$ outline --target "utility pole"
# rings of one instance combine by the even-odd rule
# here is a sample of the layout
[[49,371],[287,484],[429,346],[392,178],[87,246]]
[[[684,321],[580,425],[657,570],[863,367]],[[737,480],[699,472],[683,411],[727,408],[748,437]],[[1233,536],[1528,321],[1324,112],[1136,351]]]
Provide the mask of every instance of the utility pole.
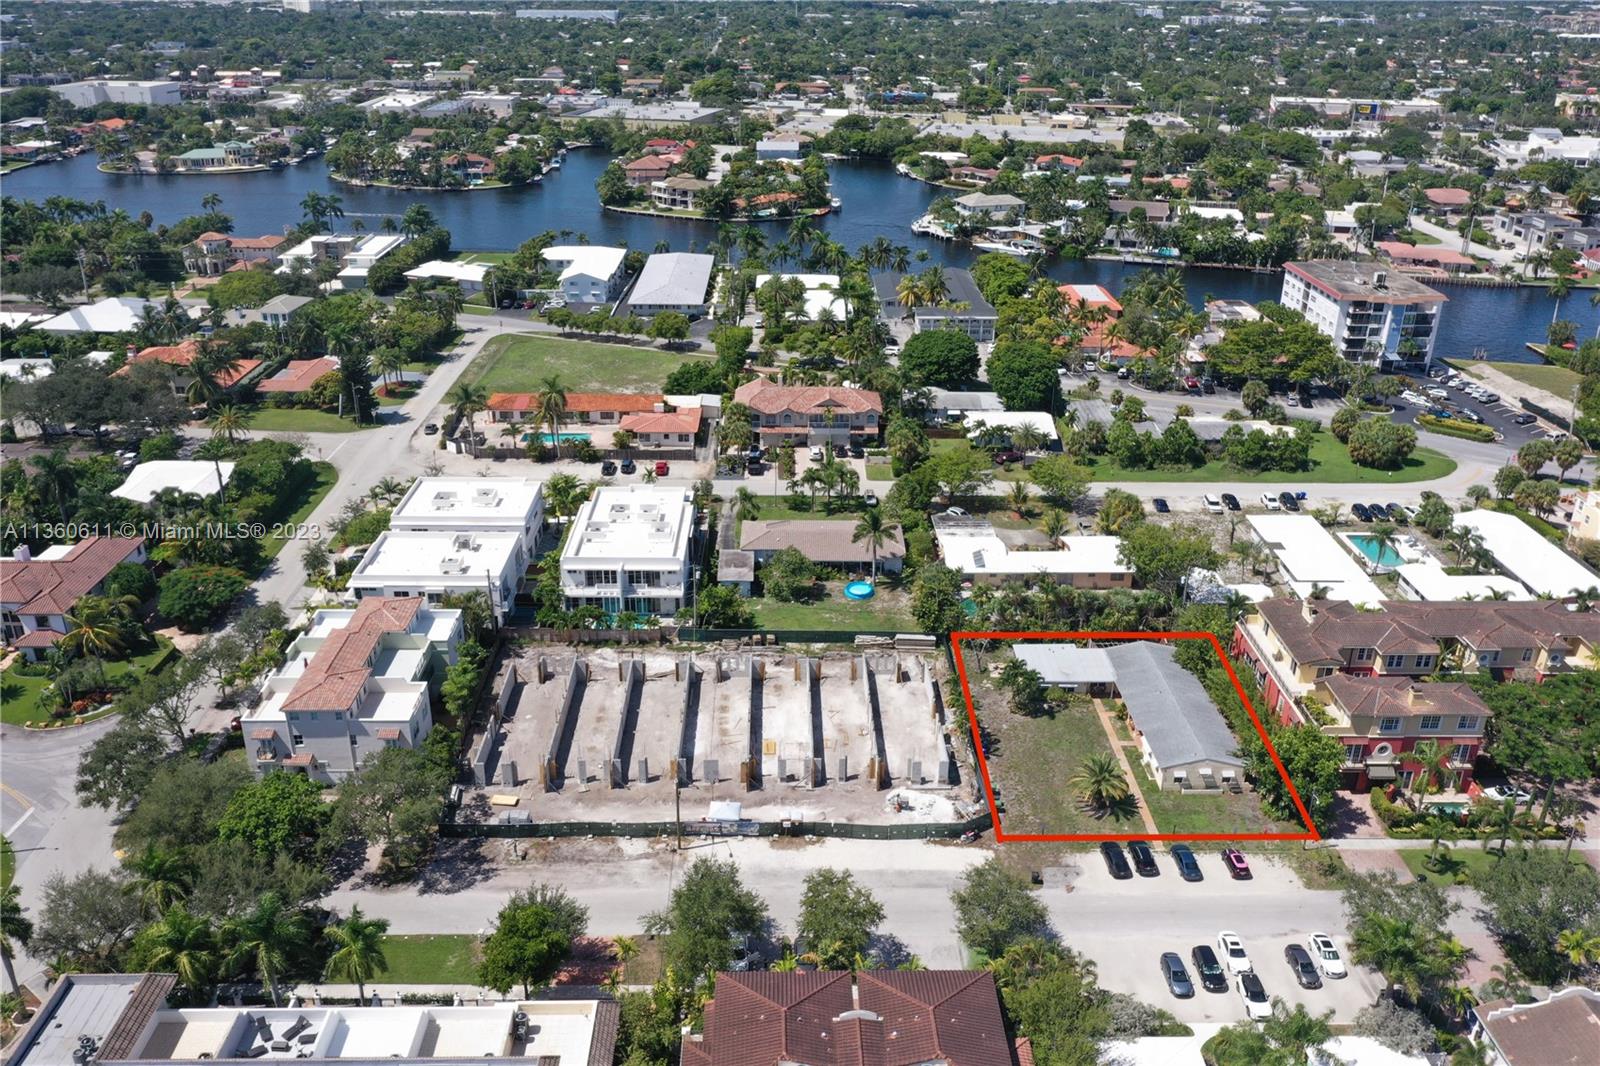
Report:
[[88,302],[89,296],[86,274],[86,253],[84,249],[79,248],[76,253],[76,258],[80,267],[80,277],[82,288],[82,294],[85,302]]

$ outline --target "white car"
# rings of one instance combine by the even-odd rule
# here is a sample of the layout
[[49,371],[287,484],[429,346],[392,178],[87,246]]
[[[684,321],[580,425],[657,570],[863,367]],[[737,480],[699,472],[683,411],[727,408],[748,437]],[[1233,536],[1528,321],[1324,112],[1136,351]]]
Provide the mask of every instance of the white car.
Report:
[[809,451],[810,460],[814,462],[821,462],[824,458],[824,453],[822,448],[818,446],[812,446]]
[[1449,393],[1444,389],[1436,387],[1432,387],[1427,390],[1426,395],[1437,400],[1445,400],[1449,398]]
[[1401,394],[1401,399],[1410,404],[1417,406],[1423,406],[1427,404],[1427,398],[1421,394],[1413,390],[1407,390]]
[[1306,945],[1309,952],[1324,975],[1330,978],[1340,978],[1347,975],[1347,970],[1343,959],[1331,938],[1326,933],[1314,932],[1307,937]]
[[1510,785],[1484,787],[1482,794],[1485,798],[1494,802],[1503,802],[1509,799],[1513,800],[1520,804],[1529,802],[1533,797],[1530,793],[1520,788]]
[[1221,500],[1218,496],[1210,494],[1203,495],[1203,503],[1206,510],[1212,514],[1223,514],[1225,509]]
[[1253,965],[1238,934],[1230,931],[1223,931],[1218,933],[1216,940],[1217,951],[1229,973],[1236,975],[1253,972]]
[[1251,971],[1239,976],[1237,986],[1247,1014],[1251,1020],[1266,1020],[1271,1018],[1273,1013],[1271,1004],[1258,977]]
[[1281,510],[1282,506],[1278,498],[1272,494],[1264,492],[1260,497],[1260,501],[1265,508],[1269,511],[1276,511]]
[[1090,359],[1085,361],[1083,365],[1084,372],[1089,373],[1093,373],[1099,371],[1099,366],[1095,360]]

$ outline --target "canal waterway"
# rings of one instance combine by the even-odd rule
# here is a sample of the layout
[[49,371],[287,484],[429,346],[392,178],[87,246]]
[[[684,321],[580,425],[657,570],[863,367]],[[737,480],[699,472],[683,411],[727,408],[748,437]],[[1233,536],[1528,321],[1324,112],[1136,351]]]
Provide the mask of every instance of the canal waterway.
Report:
[[[276,233],[301,220],[300,201],[308,192],[339,194],[346,222],[359,217],[375,232],[384,217],[398,217],[411,202],[425,202],[452,235],[456,249],[510,250],[531,235],[548,230],[587,234],[592,243],[622,244],[648,252],[664,241],[679,252],[706,247],[717,231],[711,222],[609,213],[598,202],[594,183],[608,162],[603,152],[576,150],[538,186],[446,192],[351,186],[331,179],[321,158],[271,172],[227,175],[129,175],[101,173],[92,154],[15,171],[0,182],[0,194],[39,201],[53,195],[105,203],[135,216],[146,210],[161,224],[199,213],[203,196],[218,193],[240,236]],[[852,252],[880,235],[929,256],[928,262],[965,267],[975,256],[967,246],[912,234],[910,227],[942,190],[901,176],[881,163],[835,162],[832,185],[844,208],[820,220],[822,229]],[[1537,361],[1525,343],[1542,341],[1557,306],[1542,288],[1440,286],[1449,298],[1436,348],[1439,356],[1468,357],[1481,350],[1494,360]],[[1197,308],[1208,298],[1232,298],[1258,302],[1279,297],[1282,274],[1203,268],[1185,269],[1185,287]],[[1118,262],[1054,261],[1048,271],[1057,280],[1100,284],[1117,293],[1129,277],[1145,267]],[[1580,337],[1594,336],[1600,324],[1600,312],[1581,291],[1562,302],[1560,315],[1578,324]],[[762,223],[775,243],[787,223]]]

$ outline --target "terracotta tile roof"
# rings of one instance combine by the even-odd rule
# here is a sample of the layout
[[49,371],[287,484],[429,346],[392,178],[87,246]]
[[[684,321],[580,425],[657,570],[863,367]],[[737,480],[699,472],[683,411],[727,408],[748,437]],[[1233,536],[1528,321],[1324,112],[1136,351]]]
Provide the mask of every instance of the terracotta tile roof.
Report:
[[311,766],[315,765],[315,757],[310,753],[298,753],[286,757],[283,761],[285,765],[294,766]]
[[640,172],[660,170],[664,173],[669,169],[671,164],[660,155],[646,155],[624,164],[623,169],[630,172]]
[[648,433],[663,433],[694,434],[698,433],[702,418],[702,408],[694,407],[671,412],[630,413],[619,422],[622,429],[641,434]]
[[1565,647],[1573,639],[1600,644],[1600,614],[1572,612],[1559,602],[1520,601],[1437,602],[1386,601],[1381,611],[1362,611],[1343,601],[1306,602],[1285,598],[1264,600],[1257,608],[1282,643],[1301,663],[1341,663],[1343,648],[1374,647],[1380,655],[1434,652],[1444,641],[1458,641],[1478,650]]
[[1468,685],[1460,683],[1419,682],[1404,676],[1359,676],[1337,673],[1323,679],[1323,683],[1340,708],[1349,716],[1402,717],[1436,714],[1443,716],[1468,715],[1488,718],[1492,712]]
[[116,566],[125,561],[144,544],[144,537],[90,537],[75,544],[70,552],[60,559],[19,561],[11,559],[0,560],[0,599],[19,614],[66,614],[80,598],[102,582]]
[[[200,354],[199,341],[190,339],[176,345],[147,347],[129,359],[123,368],[117,370],[118,375],[124,373],[130,365],[158,362],[177,367],[189,367]],[[225,388],[236,383],[260,365],[260,360],[242,359],[237,361],[233,369],[216,377],[218,385]]]
[[871,412],[882,413],[883,407],[879,394],[869,390],[832,386],[783,386],[766,379],[757,379],[739,386],[734,395],[735,401],[743,404],[755,413],[776,415],[785,412],[807,415],[832,411],[849,414]]
[[46,648],[54,646],[65,634],[52,629],[37,629],[32,631],[24,633],[15,640],[10,642],[15,648]]
[[362,600],[350,622],[344,627],[331,633],[312,657],[282,706],[283,711],[335,711],[349,708],[372,672],[371,658],[384,633],[408,630],[422,605],[419,598],[368,597]]
[[953,1066],[1011,1066],[1013,1059],[992,975],[985,971],[864,971],[858,975],[860,1007],[882,1017],[882,1027],[889,1039],[885,1066],[945,1059]]
[[[653,412],[656,406],[665,402],[661,394],[625,394],[569,392],[566,396],[566,409],[569,414],[590,414],[603,412],[632,413]],[[525,412],[537,407],[538,393],[492,393],[486,407],[492,411]]]
[[277,735],[275,731],[269,728],[255,729],[250,732],[249,736],[251,740],[269,740],[274,739]]
[[323,376],[338,369],[338,362],[331,358],[323,357],[316,359],[291,361],[281,370],[270,377],[257,381],[255,385],[257,391],[268,393],[278,392],[295,393],[305,391]]
[[[748,520],[742,523],[740,551],[774,551],[795,547],[812,560],[828,564],[869,564],[873,557],[871,545],[865,540],[854,543],[851,539],[854,529],[853,523],[823,520],[776,520],[768,521]],[[889,536],[878,549],[877,557],[880,562],[903,557],[906,551],[900,526],[891,526]]]
[[1471,194],[1469,190],[1452,188],[1432,188],[1424,190],[1424,195],[1431,203],[1442,206],[1465,206],[1470,202]]

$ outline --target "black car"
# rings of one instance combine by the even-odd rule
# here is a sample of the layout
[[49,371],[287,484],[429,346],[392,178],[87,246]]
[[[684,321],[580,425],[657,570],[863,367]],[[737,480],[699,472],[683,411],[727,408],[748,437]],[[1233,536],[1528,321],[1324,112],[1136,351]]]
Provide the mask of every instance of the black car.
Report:
[[1357,503],[1351,506],[1352,514],[1362,522],[1372,522],[1373,516],[1369,508],[1365,504]]
[[1536,420],[1535,416],[1528,414],[1523,414],[1515,417],[1512,421],[1515,425],[1522,426],[1527,426],[1533,424]]
[[1194,994],[1194,987],[1180,956],[1174,952],[1166,952],[1160,956],[1160,969],[1169,989],[1176,998],[1191,998]]
[[1131,879],[1133,874],[1126,857],[1120,845],[1111,841],[1101,842],[1100,850],[1106,864],[1108,871],[1114,879]]
[[1404,507],[1395,502],[1390,502],[1385,507],[1385,512],[1390,520],[1398,524],[1407,524],[1410,518],[1410,514]]
[[620,465],[620,472],[625,475],[630,475],[634,473],[636,469],[636,464],[630,457],[622,461]]
[[1127,847],[1137,873],[1143,877],[1154,877],[1159,876],[1159,868],[1152,850],[1148,842],[1144,841],[1130,841]]
[[1197,860],[1192,851],[1187,845],[1177,844],[1170,851],[1182,877],[1185,881],[1196,882],[1203,880],[1203,874]]
[[1217,392],[1215,383],[1208,379],[1202,380],[1202,387],[1204,394],[1213,395]]
[[433,435],[439,432],[439,426],[435,423],[429,423],[424,426],[424,433],[427,435]]
[[764,473],[766,468],[762,461],[758,459],[750,459],[747,464],[746,471],[747,475],[756,476]]
[[1369,502],[1368,507],[1375,521],[1384,521],[1388,520],[1387,505],[1375,502]]
[[601,463],[600,471],[602,476],[614,476],[617,472],[617,467],[616,463],[610,460],[606,460]]
[[1230,989],[1227,977],[1214,951],[1209,945],[1202,944],[1193,947],[1190,957],[1202,987],[1209,992],[1226,992]]
[[1231,493],[1223,493],[1220,498],[1225,507],[1230,511],[1241,511],[1241,504],[1237,497]]
[[1155,511],[1162,514],[1170,513],[1170,507],[1168,503],[1164,498],[1157,497],[1152,500],[1152,505]]
[[852,443],[849,447],[849,453],[850,457],[859,459],[865,456],[864,446],[859,443]]
[[1294,494],[1286,491],[1279,494],[1279,501],[1285,511],[1296,512],[1300,511],[1300,505]]
[[1307,989],[1319,989],[1322,984],[1321,976],[1309,953],[1299,944],[1290,944],[1285,948],[1284,955],[1300,986]]

